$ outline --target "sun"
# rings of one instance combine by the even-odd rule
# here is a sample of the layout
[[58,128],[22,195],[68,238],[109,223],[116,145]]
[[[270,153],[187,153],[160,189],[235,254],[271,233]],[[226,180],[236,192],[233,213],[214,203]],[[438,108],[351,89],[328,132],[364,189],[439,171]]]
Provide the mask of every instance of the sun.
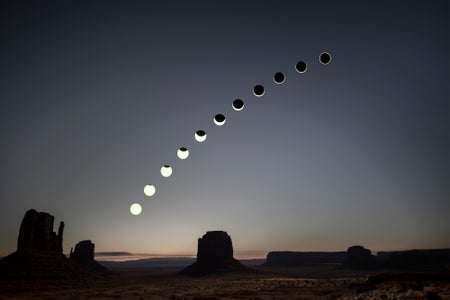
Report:
[[225,116],[221,114],[217,114],[214,118],[213,120],[214,120],[215,125],[220,126],[224,125],[226,121],[226,120]]
[[206,131],[200,130],[198,130],[195,134],[194,136],[196,141],[199,142],[203,142],[205,141],[207,136],[205,132]]
[[140,215],[142,211],[142,207],[141,205],[137,203],[134,203],[130,206],[130,210],[131,214],[136,215],[134,216]]
[[144,193],[145,195],[151,197],[149,196],[153,196],[156,192],[156,189],[154,185],[149,184],[144,187]]
[[171,167],[169,165],[165,165],[161,168],[160,172],[163,177],[169,177],[171,176],[173,171]]
[[183,160],[188,158],[189,154],[189,150],[186,148],[182,147],[177,150],[177,154],[178,158]]

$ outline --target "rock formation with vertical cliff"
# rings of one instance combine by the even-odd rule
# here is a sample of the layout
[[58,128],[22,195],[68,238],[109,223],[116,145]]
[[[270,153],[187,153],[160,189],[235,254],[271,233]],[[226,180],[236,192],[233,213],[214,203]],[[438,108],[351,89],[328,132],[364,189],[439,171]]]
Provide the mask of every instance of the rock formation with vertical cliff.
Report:
[[[97,263],[94,260],[92,265],[88,267],[82,264],[77,264],[70,260],[62,253],[63,249],[62,245],[63,239],[64,223],[60,222],[58,233],[53,232],[54,217],[48,213],[40,212],[33,209],[27,211],[22,221],[19,232],[16,251],[0,260],[0,279],[66,279],[83,278],[87,275],[92,275],[104,274],[108,271],[102,267],[97,267]],[[93,259],[93,245],[92,247],[92,261]]]
[[225,231],[208,231],[203,237],[198,239],[198,244],[197,261],[179,272],[178,274],[199,276],[214,273],[245,272],[253,272],[253,270],[244,266],[233,257],[233,250],[231,238]]
[[55,279],[72,278],[81,275],[82,271],[70,261],[63,253],[63,239],[64,223],[60,222],[58,233],[53,232],[54,217],[47,212],[39,212],[32,209],[27,211],[21,223],[17,243],[17,250],[0,261],[0,278],[37,279]]
[[19,234],[17,246],[17,250],[28,249],[33,249],[55,251],[62,253],[63,249],[62,245],[63,241],[64,222],[60,222],[58,233],[53,232],[54,218],[52,215],[44,212],[38,212],[32,208],[31,210],[27,211],[21,224]]
[[90,272],[94,272],[98,274],[106,274],[110,272],[108,270],[96,262],[94,258],[95,244],[90,240],[83,240],[76,244],[75,248],[71,249],[70,256],[70,261],[78,265],[83,267]]
[[89,240],[83,240],[85,241],[80,241],[75,247],[74,251],[73,252],[71,248],[70,257],[70,259],[78,263],[85,264],[89,264],[93,262],[94,262],[94,254],[95,244],[94,244]]

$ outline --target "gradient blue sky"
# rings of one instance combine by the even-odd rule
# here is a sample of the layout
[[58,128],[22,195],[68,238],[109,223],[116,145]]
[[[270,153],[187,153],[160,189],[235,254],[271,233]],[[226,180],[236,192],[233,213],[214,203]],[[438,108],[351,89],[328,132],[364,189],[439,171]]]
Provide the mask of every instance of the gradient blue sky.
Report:
[[[93,240],[98,251],[127,251],[135,253],[196,254],[197,239],[209,230],[225,230],[231,235],[237,256],[264,256],[269,250],[342,250],[359,243],[373,250],[450,247],[449,132],[449,1],[20,1],[1,1],[0,93],[0,256],[14,251],[21,219],[29,208],[48,212],[66,223],[64,252],[84,238]],[[189,147],[192,156],[183,162],[176,158],[177,147]],[[209,139],[199,145],[192,137],[198,128],[206,131]],[[333,59],[328,66],[321,65],[317,58],[322,51],[331,52]],[[158,172],[163,164],[173,165],[173,177],[164,179]],[[261,99],[252,95],[252,86],[263,83],[267,92]],[[146,183],[156,184],[157,194],[149,199],[142,192]],[[293,68],[299,59],[308,62],[308,72],[299,75]],[[224,127],[216,127],[211,120],[218,112],[228,117]],[[243,112],[232,111],[231,102],[238,97],[246,102]],[[271,82],[274,72],[285,72],[286,82],[279,86]],[[137,217],[128,212],[132,202],[142,203],[143,213]]]

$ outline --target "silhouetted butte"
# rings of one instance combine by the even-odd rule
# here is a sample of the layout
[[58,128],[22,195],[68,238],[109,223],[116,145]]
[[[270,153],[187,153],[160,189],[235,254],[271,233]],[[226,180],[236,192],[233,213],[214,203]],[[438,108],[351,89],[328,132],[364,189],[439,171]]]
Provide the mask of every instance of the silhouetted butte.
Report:
[[38,212],[32,208],[31,210],[27,211],[23,219],[20,227],[17,248],[18,250],[25,249],[34,249],[56,251],[62,253],[63,232],[64,228],[64,222],[60,222],[58,233],[53,232],[54,218],[52,215],[44,212]]
[[243,265],[233,257],[233,250],[231,238],[225,231],[208,231],[203,237],[198,239],[198,244],[197,261],[179,272],[179,274],[186,275],[200,276],[215,273],[244,272],[253,272],[255,271]]
[[84,267],[91,272],[104,273],[109,273],[109,270],[108,270],[96,262],[94,258],[95,244],[90,240],[83,240],[76,244],[75,249],[71,249],[70,256],[70,260],[76,264]]
[[[53,230],[54,217],[47,212],[40,212],[33,209],[27,211],[23,219],[20,227],[16,251],[0,260],[0,278],[5,279],[65,279],[82,278],[88,274],[99,274],[98,268],[87,268],[84,266],[73,262],[64,255],[62,246],[64,223],[60,223],[57,235]],[[102,275],[106,269],[102,267]]]

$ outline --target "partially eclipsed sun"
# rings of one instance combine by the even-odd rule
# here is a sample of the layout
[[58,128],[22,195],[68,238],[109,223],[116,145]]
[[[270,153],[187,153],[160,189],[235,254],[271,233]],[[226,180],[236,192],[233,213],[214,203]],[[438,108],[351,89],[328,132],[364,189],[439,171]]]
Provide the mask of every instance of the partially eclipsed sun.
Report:
[[194,136],[196,141],[199,142],[203,142],[205,141],[207,136],[205,132],[206,131],[200,130],[198,130],[195,134]]
[[178,158],[183,160],[188,158],[189,156],[189,150],[186,148],[182,147],[177,150],[177,154]]
[[215,125],[220,126],[224,125],[226,121],[226,120],[225,116],[221,114],[217,114],[214,118],[214,121]]
[[[197,130],[194,135],[195,140],[200,143],[205,141],[207,137],[205,130]],[[327,52],[322,52],[319,56],[319,60],[321,64],[326,65],[331,62],[331,55]],[[258,84],[253,87],[253,94],[257,97],[262,97],[265,93],[265,89],[263,85]],[[177,150],[177,157],[182,160],[189,158],[189,149],[182,147]],[[172,167],[168,165],[163,165],[160,170],[161,175],[166,178],[171,176],[173,172]],[[216,114],[213,119],[215,125],[219,126],[223,126],[227,120],[223,114]],[[287,77],[281,72],[276,72],[273,77],[273,81],[277,84],[283,84]],[[156,193],[156,189],[154,185],[148,184],[144,187],[144,195],[151,197]],[[131,214],[136,216],[141,214],[142,210],[142,206],[137,203],[133,203],[130,207]],[[298,73],[305,73],[308,67],[305,61],[298,61],[295,68]],[[244,107],[244,102],[240,99],[235,99],[232,103],[232,108],[236,111],[241,111]]]
[[164,165],[164,167],[163,165],[160,171],[162,176],[165,177],[170,177],[172,174],[172,168],[169,166],[168,165]]
[[156,189],[154,185],[149,184],[144,187],[144,192],[146,196],[150,196],[149,197],[154,195],[156,191]]
[[237,99],[233,101],[232,106],[235,111],[239,111],[243,110],[244,106],[244,102],[240,99]]

